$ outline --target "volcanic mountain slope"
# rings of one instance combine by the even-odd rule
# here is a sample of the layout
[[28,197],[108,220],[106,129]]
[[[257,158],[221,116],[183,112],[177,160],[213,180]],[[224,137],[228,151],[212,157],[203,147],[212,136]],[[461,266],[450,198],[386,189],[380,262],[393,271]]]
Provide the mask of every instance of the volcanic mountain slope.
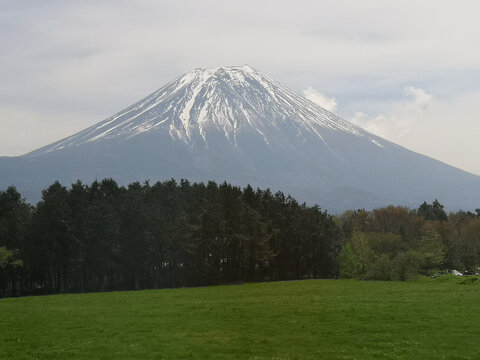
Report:
[[430,158],[410,151],[367,132],[340,118],[248,66],[195,69],[171,82],[152,94],[115,115],[74,135],[20,157],[0,158],[0,189],[13,184],[33,202],[39,199],[41,189],[58,180],[67,185],[79,179],[88,182],[110,176],[121,183],[146,180],[187,179],[195,181],[224,180],[240,185],[248,184],[288,192],[300,200],[318,204],[323,208],[336,212],[351,208],[370,208],[392,204],[418,206],[422,201],[437,198],[450,209],[472,209],[480,206],[480,178]]

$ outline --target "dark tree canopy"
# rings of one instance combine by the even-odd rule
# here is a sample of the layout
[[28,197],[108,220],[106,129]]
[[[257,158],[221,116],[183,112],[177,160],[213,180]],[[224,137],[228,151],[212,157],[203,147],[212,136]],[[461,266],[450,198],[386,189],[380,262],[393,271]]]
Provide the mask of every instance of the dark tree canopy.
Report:
[[27,205],[14,186],[0,192],[0,296],[158,288],[207,285],[244,282],[346,277],[383,280],[406,280],[415,276],[449,268],[477,272],[480,265],[480,209],[447,215],[438,199],[430,204],[425,202],[416,210],[393,206],[367,211],[363,209],[348,211],[337,217],[328,214],[317,206],[308,206],[281,192],[273,193],[268,189],[241,188],[227,183],[191,183],[187,180],[150,183],[133,183],[121,187],[112,179],[105,179],[88,185],[78,181],[68,188],[56,182],[43,191],[41,201],[34,207]]
[[444,211],[444,207],[436,198],[433,203],[429,204],[425,202],[421,205],[417,211],[418,215],[422,217],[426,220],[441,221],[447,221],[448,218],[446,212]]
[[[193,183],[183,180],[179,183],[173,180],[151,184],[132,183],[126,187],[120,186],[111,178],[86,185],[78,181],[68,188],[56,182],[43,191],[41,200],[34,209],[26,205],[13,187],[0,194],[0,227],[2,254],[9,258],[8,269],[2,265],[0,291],[5,295],[117,290],[206,285],[235,282],[334,277],[336,273],[336,257],[339,250],[339,233],[333,217],[317,207],[309,207],[280,192],[275,194],[248,186],[244,189],[225,183]],[[16,256],[24,262],[24,268],[12,267]]]

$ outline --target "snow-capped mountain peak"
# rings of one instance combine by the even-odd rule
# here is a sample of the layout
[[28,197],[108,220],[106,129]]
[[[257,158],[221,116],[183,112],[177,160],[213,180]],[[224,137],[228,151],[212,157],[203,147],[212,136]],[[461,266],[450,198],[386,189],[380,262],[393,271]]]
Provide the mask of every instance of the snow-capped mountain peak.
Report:
[[238,134],[245,132],[259,134],[267,144],[274,144],[280,136],[279,132],[284,132],[287,127],[295,139],[313,135],[328,145],[328,141],[324,135],[326,131],[339,131],[366,138],[379,146],[383,146],[380,140],[266,76],[247,65],[239,66],[207,68],[197,68],[172,81],[150,95],[111,117],[81,132],[32,153],[34,155],[111,139],[126,139],[148,133],[167,132],[172,139],[183,142],[192,147],[199,146],[208,146],[208,138],[211,131],[219,132],[236,147]]

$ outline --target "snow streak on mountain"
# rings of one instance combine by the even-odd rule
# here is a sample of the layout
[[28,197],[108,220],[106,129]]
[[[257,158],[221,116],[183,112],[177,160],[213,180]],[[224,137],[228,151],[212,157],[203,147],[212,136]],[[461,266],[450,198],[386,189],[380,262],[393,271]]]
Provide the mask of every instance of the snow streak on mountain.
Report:
[[68,185],[78,179],[88,182],[110,176],[122,184],[135,181],[176,179],[228,181],[241,186],[248,184],[291,194],[300,200],[318,204],[323,208],[336,212],[353,208],[370,208],[392,204],[416,207],[425,200],[430,201],[437,198],[450,209],[473,209],[480,206],[480,177],[465,172],[396,145],[351,124],[248,66],[236,66],[194,70],[169,83],[157,91],[113,116],[74,135],[20,157],[0,159],[0,188],[14,183],[32,202],[39,199],[41,189],[58,180]]

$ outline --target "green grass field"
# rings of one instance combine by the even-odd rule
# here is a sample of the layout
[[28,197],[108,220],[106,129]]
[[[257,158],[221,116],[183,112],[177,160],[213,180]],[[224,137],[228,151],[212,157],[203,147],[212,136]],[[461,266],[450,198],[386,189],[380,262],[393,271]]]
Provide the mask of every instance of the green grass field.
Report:
[[480,359],[480,281],[462,284],[459,278],[446,277],[408,282],[369,282],[341,280],[316,280],[150,291],[61,295],[0,300],[0,359],[348,359]]

